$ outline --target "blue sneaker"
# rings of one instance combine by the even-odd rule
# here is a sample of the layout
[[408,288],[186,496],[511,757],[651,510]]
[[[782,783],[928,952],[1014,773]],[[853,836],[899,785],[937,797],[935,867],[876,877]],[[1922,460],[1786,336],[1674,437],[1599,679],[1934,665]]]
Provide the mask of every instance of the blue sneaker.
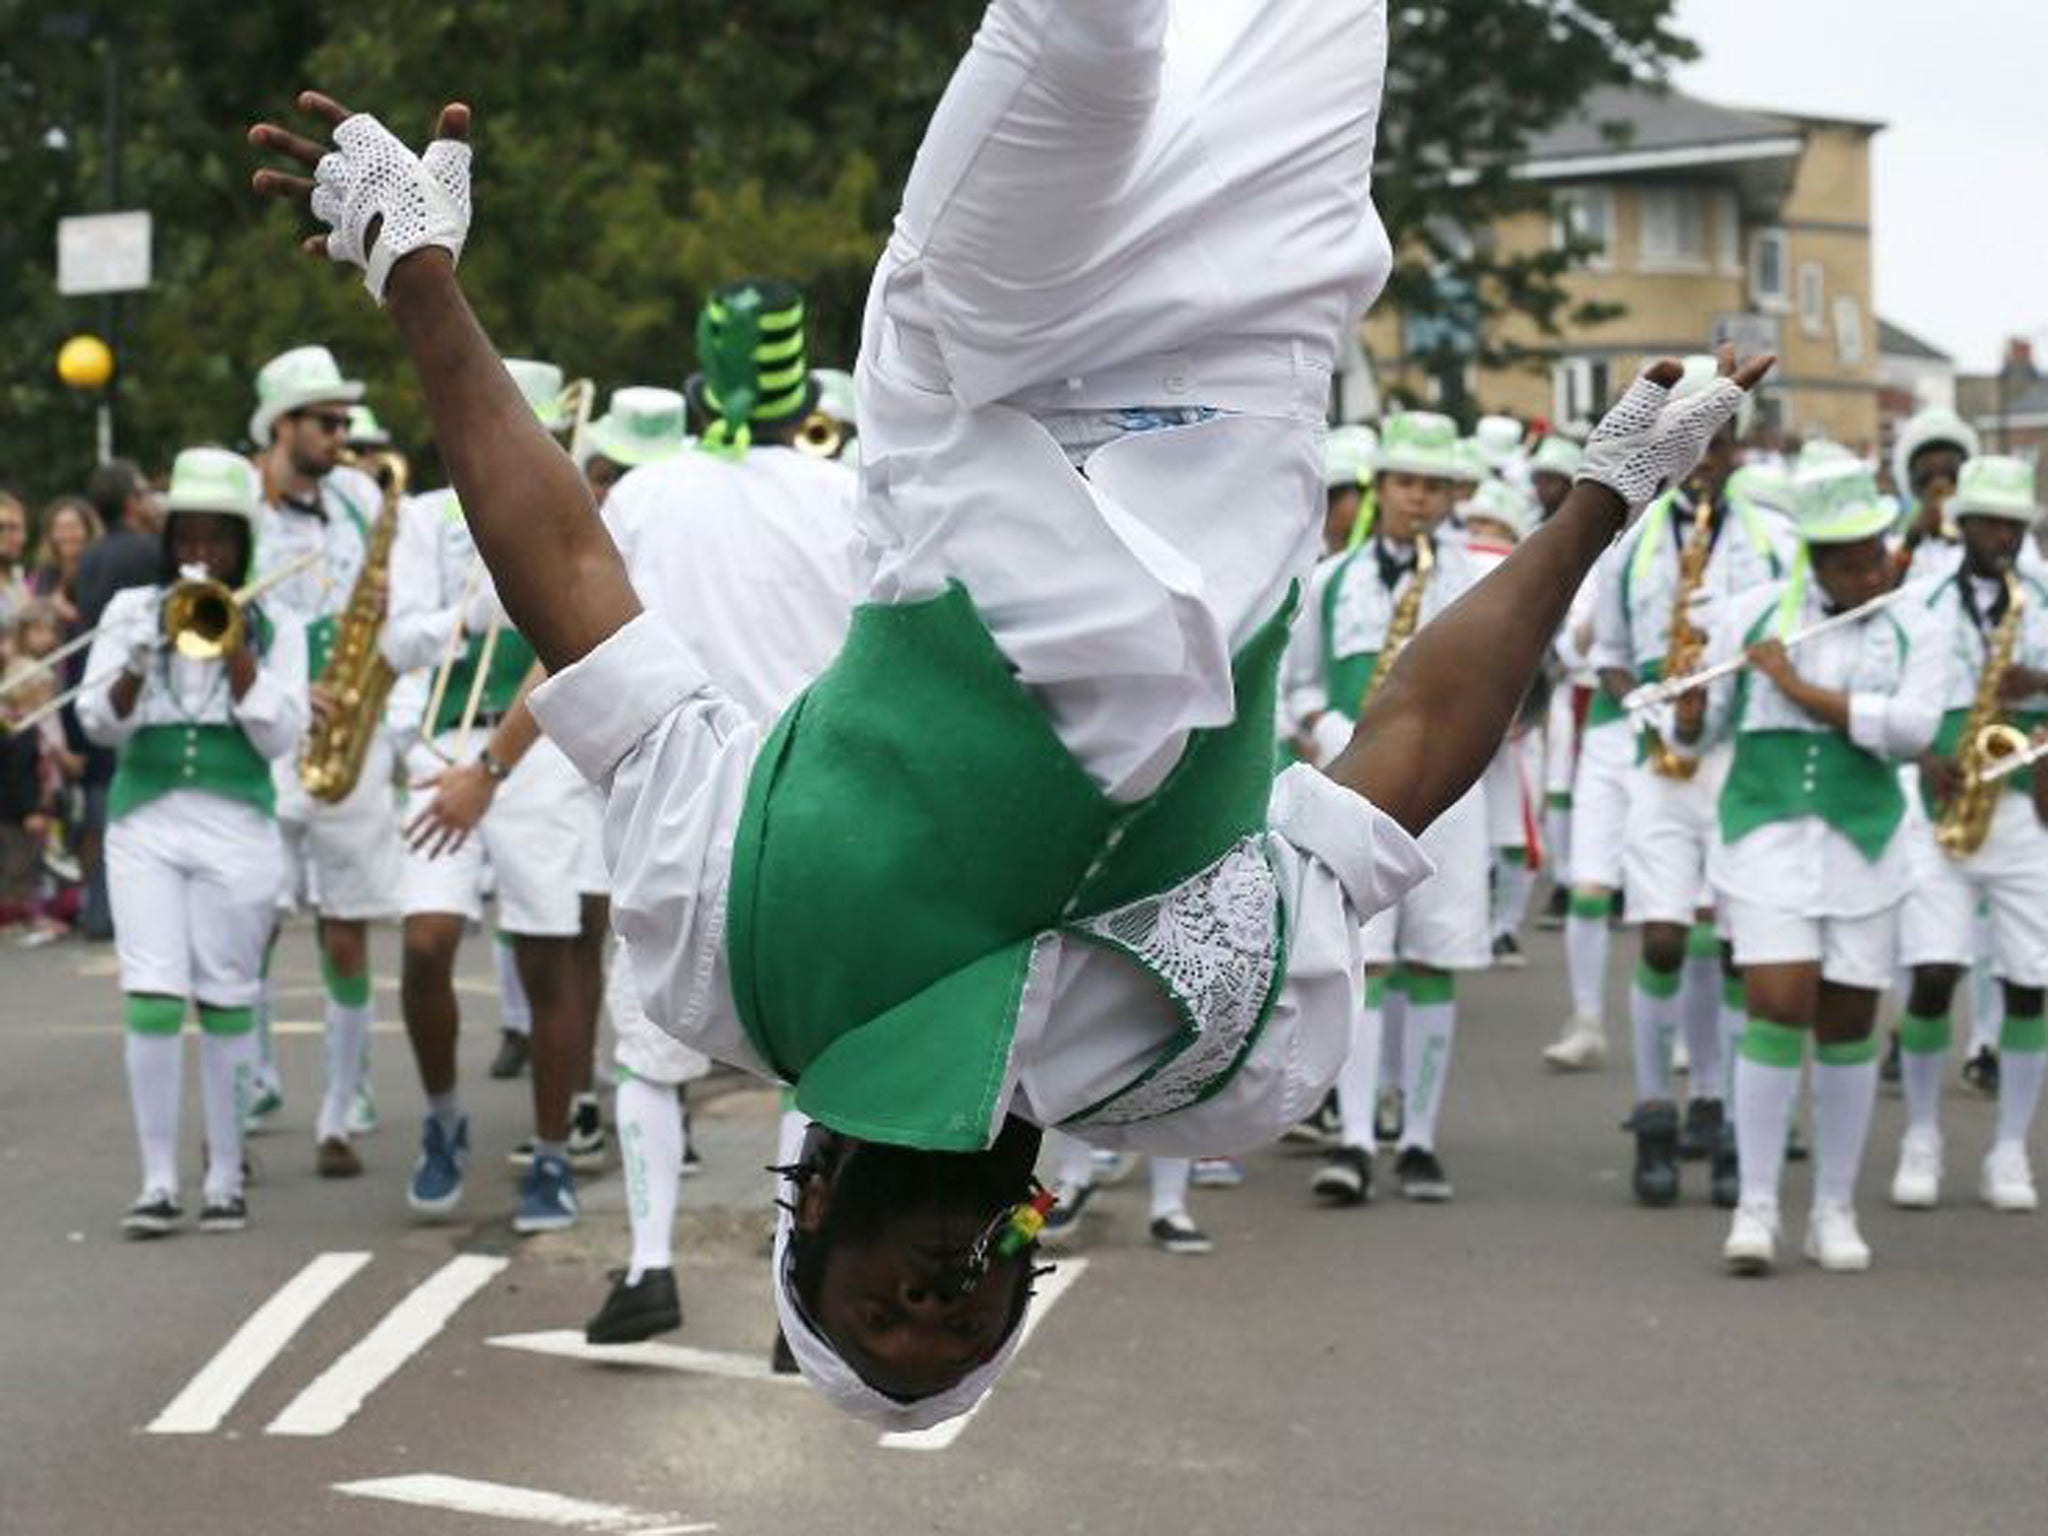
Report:
[[462,1199],[468,1156],[468,1120],[466,1115],[459,1117],[453,1135],[449,1135],[435,1116],[430,1113],[425,1120],[420,1154],[416,1162],[407,1192],[407,1203],[413,1211],[428,1215],[445,1215],[454,1211]]
[[575,1224],[578,1213],[572,1169],[567,1158],[552,1154],[536,1156],[522,1183],[518,1210],[513,1220],[514,1231],[525,1234],[564,1230]]

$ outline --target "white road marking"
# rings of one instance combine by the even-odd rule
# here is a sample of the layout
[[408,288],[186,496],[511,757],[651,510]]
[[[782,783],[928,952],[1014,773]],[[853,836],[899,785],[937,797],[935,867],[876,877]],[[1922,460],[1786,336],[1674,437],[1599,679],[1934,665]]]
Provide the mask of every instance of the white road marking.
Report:
[[452,1260],[420,1284],[387,1313],[374,1328],[307,1387],[266,1427],[266,1434],[316,1436],[334,1433],[349,1421],[370,1395],[443,1330],[453,1313],[509,1264],[505,1258],[466,1254]]
[[335,1491],[351,1497],[375,1499],[466,1514],[517,1520],[586,1532],[618,1533],[622,1536],[700,1536],[717,1530],[715,1523],[678,1523],[674,1514],[646,1514],[621,1505],[582,1500],[540,1490],[438,1474],[417,1474],[332,1485]]
[[570,1329],[494,1337],[485,1341],[492,1346],[605,1365],[650,1368],[786,1384],[801,1384],[800,1376],[776,1374],[764,1357],[671,1344],[651,1342],[626,1345],[596,1346],[587,1343],[581,1333]]
[[267,1299],[146,1428],[152,1434],[206,1434],[216,1430],[246,1391],[331,1296],[370,1261],[370,1253],[337,1252],[318,1255]]
[[[992,1391],[965,1414],[925,1430],[884,1434],[878,1442],[882,1448],[904,1450],[935,1451],[947,1449],[956,1441],[993,1395]],[[1020,1353],[1053,1307],[1080,1277],[1087,1267],[1085,1260],[1066,1260],[1042,1280],[1026,1319],[1019,1345]]]

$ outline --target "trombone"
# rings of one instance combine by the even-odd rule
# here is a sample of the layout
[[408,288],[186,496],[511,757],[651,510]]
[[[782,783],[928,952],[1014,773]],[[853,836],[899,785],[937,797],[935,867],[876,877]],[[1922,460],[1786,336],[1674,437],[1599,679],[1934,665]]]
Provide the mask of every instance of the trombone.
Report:
[[[1691,691],[1742,671],[1750,664],[1745,654],[1680,676],[1642,685],[1625,695],[1621,702],[1624,712],[1635,713],[1670,702]],[[1820,620],[1784,638],[1783,645],[1788,651],[1830,632],[1876,615],[1904,597],[1906,588],[1896,587],[1858,607]]]
[[[325,550],[316,550],[234,591],[210,577],[182,578],[161,598],[160,623],[166,642],[182,656],[196,660],[216,660],[238,648],[245,637],[245,607],[266,592],[325,562]],[[86,678],[34,709],[7,728],[14,733],[31,729],[84,694],[116,678],[126,667],[125,657],[120,665]],[[39,665],[49,667],[60,654],[54,652]],[[96,629],[80,640],[90,639],[100,632]],[[77,649],[79,641],[73,641],[69,649]]]

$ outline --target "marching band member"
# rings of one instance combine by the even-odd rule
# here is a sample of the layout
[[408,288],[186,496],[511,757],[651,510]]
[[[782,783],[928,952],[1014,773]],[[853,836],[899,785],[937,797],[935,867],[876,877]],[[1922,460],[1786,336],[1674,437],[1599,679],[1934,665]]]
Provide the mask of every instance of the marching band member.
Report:
[[1320,538],[1323,424],[1337,345],[1385,274],[1389,250],[1365,192],[1385,53],[1385,11],[1372,0],[1137,0],[1111,8],[996,0],[933,120],[873,287],[860,365],[863,518],[879,565],[839,656],[767,738],[664,626],[644,613],[577,474],[523,409],[453,275],[467,231],[467,109],[449,106],[425,156],[321,96],[301,98],[334,129],[335,150],[266,124],[253,137],[320,177],[260,173],[260,190],[314,200],[330,255],[365,267],[412,354],[473,526],[511,612],[551,670],[534,713],[607,793],[616,908],[649,1016],[715,1058],[790,1081],[818,1127],[790,1169],[774,1267],[778,1309],[797,1364],[839,1407],[902,1430],[964,1413],[1014,1357],[1046,1202],[1029,1184],[1045,1125],[1178,1156],[1230,1151],[1276,1137],[1320,1099],[1350,1043],[1360,977],[1359,927],[1429,872],[1412,839],[1469,790],[1496,748],[1576,584],[1628,517],[1683,473],[1769,363],[1754,362],[1697,400],[1669,403],[1670,363],[1635,383],[1595,438],[1579,486],[1551,526],[1413,640],[1329,777],[1299,765],[1274,780],[1278,666],[1294,595]]
[[1901,957],[1913,975],[1901,1026],[1902,1074],[1909,1121],[1891,1190],[1894,1205],[1929,1209],[1938,1203],[1944,1156],[1939,1119],[1942,1075],[1950,1044],[1950,1010],[1958,980],[1973,958],[1977,908],[1989,905],[1994,971],[2003,989],[1997,1134],[1980,1174],[1979,1193],[1994,1210],[2033,1211],[2038,1203],[2025,1143],[2041,1094],[2048,1041],[2042,990],[2048,983],[2048,834],[2025,772],[1992,786],[1973,785],[1967,776],[1996,757],[1970,741],[1987,731],[2032,729],[2048,707],[2048,583],[2018,573],[2019,554],[2039,516],[2033,467],[2018,459],[1990,455],[1963,462],[1948,509],[1960,533],[1962,560],[1956,572],[1930,582],[1923,601],[1938,640],[1952,655],[1941,730],[1922,764],[1927,821],[1912,824],[1912,886],[1901,916]]
[[[315,1126],[315,1162],[321,1178],[347,1178],[362,1172],[349,1132],[367,1077],[373,1011],[368,924],[397,914],[401,862],[395,748],[381,722],[369,722],[374,733],[357,781],[345,798],[330,804],[308,794],[296,759],[274,763],[279,828],[288,860],[283,904],[308,906],[318,914],[317,931],[325,993],[326,1086]],[[291,608],[305,623],[311,709],[316,720],[346,706],[321,680],[364,567],[383,497],[376,483],[359,469],[340,462],[364,386],[344,377],[327,347],[305,345],[273,358],[258,372],[250,435],[260,446],[265,505],[256,545],[258,575],[290,564],[311,550],[324,551],[326,563],[279,586],[271,606]],[[258,1124],[281,1106],[281,1088],[268,1050],[266,1001],[264,1073],[251,1119]],[[368,595],[380,611],[385,601],[385,575],[372,571]]]
[[[1540,926],[1560,929],[1564,924],[1570,892],[1569,860],[1572,781],[1577,759],[1578,739],[1597,679],[1583,653],[1590,645],[1594,584],[1584,584],[1557,639],[1554,658],[1547,670],[1552,677],[1542,742],[1544,807],[1542,846],[1554,887]],[[1548,520],[1561,506],[1581,462],[1579,445],[1556,434],[1542,438],[1530,460],[1530,487],[1536,502],[1538,525]],[[1584,634],[1586,647],[1576,646],[1574,637]]]
[[[1627,796],[1623,865],[1626,920],[1640,929],[1640,953],[1630,995],[1636,1093],[1630,1124],[1636,1143],[1633,1192],[1646,1205],[1669,1205],[1679,1196],[1679,1157],[1718,1154],[1723,1192],[1732,1204],[1735,1164],[1732,1136],[1724,1137],[1720,1024],[1721,973],[1706,866],[1715,838],[1715,807],[1731,756],[1725,747],[1697,756],[1672,749],[1656,721],[1642,719]],[[1790,558],[1789,539],[1780,519],[1726,489],[1736,466],[1736,424],[1731,422],[1716,438],[1687,484],[1653,504],[1618,549],[1596,622],[1599,647],[1610,663],[1603,683],[1611,695],[1625,695],[1638,684],[1698,669],[1717,612],[1726,602],[1778,579]],[[1672,1084],[1673,1047],[1682,1023],[1693,1076],[1682,1131]],[[1690,358],[1680,393],[1712,382],[1714,360]]]
[[196,1006],[202,1035],[201,1074],[207,1153],[200,1230],[226,1233],[246,1226],[242,1126],[257,1067],[253,1014],[282,871],[271,765],[295,751],[307,721],[304,636],[292,611],[250,602],[226,634],[218,656],[189,655],[166,635],[166,596],[195,575],[237,589],[250,572],[262,491],[255,467],[226,449],[194,448],[177,455],[169,485],[161,581],[114,596],[91,647],[77,714],[90,739],[120,754],[110,796],[107,854],[126,1016],[126,1065],[143,1167],[143,1191],[122,1223],[130,1237],[164,1236],[182,1221],[177,1160],[183,1026],[188,1007]]
[[1978,433],[1951,409],[1929,408],[1916,413],[1900,429],[1893,448],[1892,468],[1895,491],[1904,503],[1900,555],[1908,581],[1948,575],[1957,562],[1959,547],[1949,504],[1958,484],[1963,465],[1982,451]]
[[1875,1008],[1896,964],[1897,917],[1911,878],[1905,799],[1894,764],[1917,757],[1933,740],[1946,693],[1949,653],[1920,602],[1900,601],[1789,649],[1786,640],[1826,616],[1854,612],[1891,589],[1893,568],[1884,537],[1893,512],[1862,465],[1847,461],[1808,472],[1795,485],[1797,549],[1789,576],[1731,598],[1717,621],[1709,662],[1747,656],[1747,668],[1676,702],[1672,743],[1695,754],[1732,737],[1733,756],[1720,797],[1709,876],[1724,905],[1749,1008],[1734,1081],[1741,1196],[1723,1252],[1735,1274],[1764,1274],[1776,1261],[1781,1171],[1809,1033],[1815,1038],[1816,1173],[1805,1253],[1826,1271],[1867,1269],[1871,1254],[1858,1229],[1852,1198],[1878,1086]]

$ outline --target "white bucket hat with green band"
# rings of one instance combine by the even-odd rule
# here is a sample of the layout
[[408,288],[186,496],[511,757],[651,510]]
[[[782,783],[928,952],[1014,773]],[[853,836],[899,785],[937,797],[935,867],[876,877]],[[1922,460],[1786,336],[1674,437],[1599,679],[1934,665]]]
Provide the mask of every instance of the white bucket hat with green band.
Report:
[[1375,471],[1379,438],[1371,428],[1363,425],[1345,425],[1331,429],[1327,435],[1325,461],[1325,487],[1331,490],[1348,487],[1362,489],[1369,483]]
[[1893,446],[1893,481],[1902,493],[1910,492],[1910,469],[1913,459],[1924,450],[1939,445],[1956,447],[1966,460],[1976,457],[1981,451],[1981,441],[1976,431],[1955,411],[1944,408],[1931,408],[1915,413],[1900,430]]
[[1521,447],[1523,440],[1523,424],[1513,416],[1496,414],[1483,417],[1477,423],[1474,436],[1492,468],[1498,470],[1512,460]]
[[1879,492],[1873,474],[1862,462],[1851,457],[1841,461],[1823,463],[1794,477],[1794,518],[1796,535],[1806,544],[1845,544],[1878,536],[1890,530],[1896,516],[1896,506]]
[[1792,474],[1778,465],[1767,462],[1742,466],[1730,476],[1726,485],[1726,495],[1731,499],[1745,502],[1784,516],[1792,516],[1796,501]]
[[1583,449],[1579,444],[1566,437],[1553,434],[1544,438],[1530,459],[1531,474],[1550,472],[1570,480],[1576,476],[1583,463]]
[[558,430],[567,423],[562,409],[565,381],[562,369],[544,361],[507,357],[502,363],[518,389],[544,427],[551,432]]
[[239,518],[253,527],[257,523],[262,503],[262,479],[254,464],[240,454],[217,447],[196,447],[181,451],[174,461],[165,505],[166,515],[188,512],[217,514]]
[[250,438],[259,448],[269,446],[272,427],[279,417],[315,404],[352,404],[362,399],[365,387],[360,381],[345,379],[333,354],[326,346],[311,345],[294,348],[273,358],[260,369],[255,380],[258,404],[249,421]]
[[1402,473],[1447,480],[1459,479],[1465,472],[1459,460],[1459,435],[1453,419],[1436,412],[1408,411],[1388,416],[1382,424],[1376,473]]
[[1534,526],[1534,508],[1527,498],[1498,477],[1490,477],[1479,485],[1473,495],[1459,505],[1458,512],[1468,525],[1475,519],[1492,521],[1509,529],[1517,541],[1528,536]]
[[375,447],[388,447],[392,441],[389,434],[369,406],[359,404],[351,407],[349,413],[349,424],[345,435],[349,444]]
[[1949,514],[1957,518],[1977,516],[2007,519],[2030,527],[2041,517],[2036,498],[2036,476],[2034,466],[2027,460],[2007,455],[1989,455],[1970,458],[1961,469],[1956,493],[1948,505]]
[[586,440],[588,452],[628,468],[648,464],[674,456],[688,445],[685,424],[686,410],[684,396],[679,391],[645,386],[626,386],[613,391],[606,414],[591,425]]

